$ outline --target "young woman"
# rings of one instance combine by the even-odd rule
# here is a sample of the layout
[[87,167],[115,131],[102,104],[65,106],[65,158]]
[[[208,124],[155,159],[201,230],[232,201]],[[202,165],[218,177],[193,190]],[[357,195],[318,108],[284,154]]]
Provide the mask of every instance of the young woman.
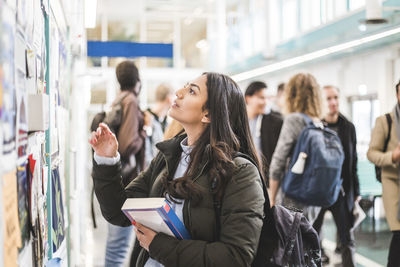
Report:
[[[205,73],[176,92],[176,98],[168,114],[182,125],[187,133],[157,144],[160,151],[147,170],[143,172],[125,188],[121,184],[119,157],[117,152],[118,144],[114,136],[105,125],[101,124],[97,131],[92,133],[90,143],[95,151],[94,170],[93,176],[96,194],[104,216],[109,222],[119,225],[129,225],[130,221],[120,210],[126,198],[137,197],[158,197],[165,196],[190,233],[192,240],[180,240],[162,233],[157,233],[143,225],[136,225],[136,234],[141,246],[139,255],[135,261],[136,266],[250,266],[254,258],[257,248],[262,226],[263,212],[264,198],[260,175],[257,167],[244,157],[234,157],[237,152],[243,153],[258,163],[257,156],[251,138],[243,95],[235,82],[225,75],[214,73]],[[214,200],[221,200],[220,217],[216,216]],[[165,166],[160,169],[155,166]]]
[[289,163],[295,146],[301,132],[306,126],[306,122],[300,113],[307,114],[315,123],[320,123],[322,115],[322,98],[319,85],[313,75],[309,74],[299,73],[291,78],[285,89],[284,95],[285,99],[285,107],[287,115],[285,117],[279,137],[277,145],[273,154],[269,172],[270,176],[269,182],[270,184],[270,196],[272,205],[281,204],[301,209],[311,222],[314,220],[320,209],[310,209],[302,203],[288,197],[283,194],[282,199],[277,201],[277,197],[281,182],[288,170]]

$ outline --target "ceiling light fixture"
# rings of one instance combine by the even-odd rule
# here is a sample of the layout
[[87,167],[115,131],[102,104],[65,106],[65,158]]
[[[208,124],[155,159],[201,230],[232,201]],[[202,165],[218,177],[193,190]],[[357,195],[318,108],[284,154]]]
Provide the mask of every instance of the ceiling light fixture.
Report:
[[400,27],[398,27],[393,29],[383,32],[351,41],[323,49],[300,56],[292,58],[254,69],[249,71],[247,71],[231,76],[236,82],[238,82],[246,80],[269,73],[300,64],[313,60],[335,53],[339,52],[362,45],[373,41],[394,35],[400,33]]

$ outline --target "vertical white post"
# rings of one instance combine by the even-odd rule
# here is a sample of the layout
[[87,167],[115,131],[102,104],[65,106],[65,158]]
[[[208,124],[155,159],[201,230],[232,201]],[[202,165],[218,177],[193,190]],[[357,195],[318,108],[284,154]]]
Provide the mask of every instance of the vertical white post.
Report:
[[218,42],[217,49],[217,63],[216,61],[217,71],[223,72],[226,66],[226,56],[227,40],[226,17],[226,0],[219,0],[214,2],[216,2],[216,10],[217,32],[216,30],[217,36],[217,44]]
[[[147,26],[146,9],[146,5],[145,0],[141,0],[140,5],[141,9],[141,13],[143,14],[140,19],[140,42],[143,43],[147,42]],[[141,83],[142,89],[139,97],[140,99],[140,105],[143,110],[147,105],[148,94],[147,81],[144,77],[141,77]],[[147,67],[147,61],[146,57],[141,57],[139,61],[139,72],[140,74],[144,72]]]
[[[108,40],[108,19],[106,14],[104,12],[101,17],[101,41],[103,41],[103,42]],[[101,66],[103,69],[107,67],[108,65],[108,57],[101,57]]]
[[174,68],[182,68],[183,66],[181,58],[181,20],[179,16],[175,16],[173,30],[173,64]]

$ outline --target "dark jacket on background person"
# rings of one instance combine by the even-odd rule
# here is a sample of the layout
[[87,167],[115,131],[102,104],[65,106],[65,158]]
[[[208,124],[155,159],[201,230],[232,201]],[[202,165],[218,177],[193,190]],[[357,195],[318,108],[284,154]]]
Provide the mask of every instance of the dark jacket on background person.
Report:
[[354,204],[355,198],[360,195],[359,179],[357,172],[357,154],[356,145],[357,143],[355,127],[345,116],[340,113],[337,124],[338,128],[338,135],[342,143],[343,148],[345,157],[343,162],[341,176],[343,180],[342,185],[345,193],[345,197],[347,205],[349,211],[352,211]]
[[121,91],[113,103],[114,105],[122,100],[121,104],[122,106],[122,115],[121,124],[116,135],[119,145],[118,150],[121,156],[122,165],[129,164],[129,158],[134,154],[136,166],[132,166],[133,169],[127,172],[124,176],[124,184],[126,185],[139,174],[140,170],[144,170],[145,156],[145,140],[146,136],[143,129],[144,123],[144,117],[142,112],[139,107],[137,97],[131,91]]
[[267,185],[268,184],[269,172],[269,168],[272,158],[272,156],[275,150],[279,137],[283,122],[282,114],[274,111],[272,111],[268,114],[263,115],[261,125],[261,147],[262,153],[264,157],[263,161],[264,163],[264,172]]
[[[207,158],[199,168],[199,174],[193,180],[196,184],[204,189],[203,197],[196,205],[189,200],[185,200],[183,208],[183,215],[184,223],[193,240],[180,240],[162,233],[157,234],[150,245],[149,253],[141,248],[135,266],[143,267],[149,256],[166,266],[250,266],[255,256],[263,223],[263,211],[264,199],[262,186],[257,167],[242,157],[238,157],[233,160],[237,167],[226,187],[223,195],[220,218],[216,218],[214,206],[214,198],[210,191],[212,179],[207,171]],[[161,178],[165,175],[173,175],[179,162],[182,151],[180,144],[185,135],[156,144],[160,152],[147,169],[143,172],[125,188],[121,185],[120,164],[112,166],[98,165],[94,160],[93,177],[96,195],[99,201],[103,216],[111,223],[122,226],[132,224],[120,209],[127,198],[136,197],[161,197],[165,194]],[[216,219],[220,220],[219,236],[217,235]],[[155,166],[166,166],[161,169],[154,169]]]

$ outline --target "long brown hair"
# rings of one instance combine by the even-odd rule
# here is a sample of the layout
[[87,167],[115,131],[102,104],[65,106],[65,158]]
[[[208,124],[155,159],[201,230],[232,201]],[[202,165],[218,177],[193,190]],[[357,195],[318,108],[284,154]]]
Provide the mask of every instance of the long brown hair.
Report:
[[163,183],[166,190],[173,198],[187,199],[191,199],[196,203],[202,198],[203,192],[201,188],[194,183],[193,179],[198,176],[203,169],[209,174],[211,184],[213,184],[213,192],[217,197],[221,197],[225,187],[236,168],[233,159],[236,152],[240,152],[247,155],[261,168],[257,154],[251,137],[245,103],[243,95],[237,84],[228,76],[221,74],[209,72],[205,73],[207,80],[206,84],[207,88],[208,98],[203,108],[208,110],[209,117],[211,121],[200,137],[195,143],[190,155],[190,161],[187,169],[183,177],[175,179],[170,175],[163,176]]
[[320,118],[322,115],[322,98],[319,84],[317,82],[314,76],[310,74],[299,73],[292,77],[286,86],[284,91],[285,97],[285,108],[287,113],[292,113],[297,112],[304,113],[312,117],[316,117]]

